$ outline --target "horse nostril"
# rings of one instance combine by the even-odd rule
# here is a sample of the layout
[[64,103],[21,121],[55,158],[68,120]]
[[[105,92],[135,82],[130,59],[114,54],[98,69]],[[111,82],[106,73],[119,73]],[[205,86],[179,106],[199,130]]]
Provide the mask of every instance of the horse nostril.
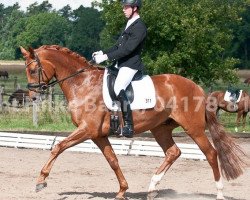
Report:
[[36,97],[32,97],[32,99],[34,102],[37,98]]

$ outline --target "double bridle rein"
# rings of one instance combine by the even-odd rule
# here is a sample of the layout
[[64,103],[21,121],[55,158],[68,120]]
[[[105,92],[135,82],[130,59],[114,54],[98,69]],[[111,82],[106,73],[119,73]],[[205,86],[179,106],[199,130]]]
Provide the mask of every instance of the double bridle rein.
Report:
[[91,64],[89,66],[78,71],[77,72],[70,75],[60,80],[56,80],[49,83],[44,82],[43,73],[48,80],[48,76],[46,74],[45,70],[44,70],[37,53],[34,52],[34,56],[35,58],[33,60],[26,64],[25,65],[26,68],[31,64],[35,62],[37,63],[38,69],[38,83],[29,83],[27,84],[27,88],[31,91],[33,91],[39,93],[45,93],[45,92],[48,88],[53,86],[68,79],[77,75],[85,71],[94,65],[92,60],[87,63]]

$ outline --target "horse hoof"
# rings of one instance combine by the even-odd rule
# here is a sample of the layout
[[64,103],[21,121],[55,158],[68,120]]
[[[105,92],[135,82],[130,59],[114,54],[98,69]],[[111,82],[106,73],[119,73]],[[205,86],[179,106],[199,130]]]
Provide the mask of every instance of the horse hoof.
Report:
[[154,200],[154,198],[158,195],[158,191],[151,191],[153,192],[149,192],[147,196],[147,200]]
[[47,184],[45,181],[44,183],[40,183],[36,185],[36,190],[34,191],[38,192],[45,188],[46,186],[47,188]]

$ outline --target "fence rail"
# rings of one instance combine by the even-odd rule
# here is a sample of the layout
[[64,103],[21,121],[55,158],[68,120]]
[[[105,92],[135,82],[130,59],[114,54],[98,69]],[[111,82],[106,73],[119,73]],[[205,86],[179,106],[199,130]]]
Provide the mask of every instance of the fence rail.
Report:
[[[55,145],[66,137],[53,136],[43,135],[25,134],[2,132],[0,132],[0,146],[5,147],[25,148],[44,149],[48,150],[52,149],[54,145]],[[159,146],[156,142],[152,141],[146,141],[132,140],[110,139],[110,142],[116,154],[125,155],[147,156],[151,156],[164,157],[164,154]],[[181,153],[181,158],[189,159],[202,160],[206,160],[205,156],[200,150],[196,144],[189,144],[177,143],[177,146],[181,149],[182,155]],[[86,141],[66,150],[68,151],[87,152],[94,153],[101,153],[100,149],[90,140]]]

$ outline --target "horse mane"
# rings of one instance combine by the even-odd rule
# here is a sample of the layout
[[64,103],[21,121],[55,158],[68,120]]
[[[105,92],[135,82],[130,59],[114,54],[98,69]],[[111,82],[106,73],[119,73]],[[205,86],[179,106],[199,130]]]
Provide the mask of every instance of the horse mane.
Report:
[[40,47],[39,46],[38,50],[43,50],[41,49],[50,50],[48,49],[56,50],[66,53],[76,58],[81,60],[82,61],[86,63],[87,62],[88,62],[85,57],[82,56],[77,53],[72,51],[73,50],[68,49],[68,48],[57,45],[44,45]]
[[[57,50],[68,54],[76,58],[77,59],[81,60],[82,62],[87,63],[89,64],[88,60],[84,57],[75,52],[74,52],[71,50],[65,47],[63,47],[59,45],[44,45],[40,47],[36,50],[43,50],[43,49],[47,50],[51,49],[53,50]],[[95,67],[95,69],[102,70],[103,70],[106,68],[94,65]]]

